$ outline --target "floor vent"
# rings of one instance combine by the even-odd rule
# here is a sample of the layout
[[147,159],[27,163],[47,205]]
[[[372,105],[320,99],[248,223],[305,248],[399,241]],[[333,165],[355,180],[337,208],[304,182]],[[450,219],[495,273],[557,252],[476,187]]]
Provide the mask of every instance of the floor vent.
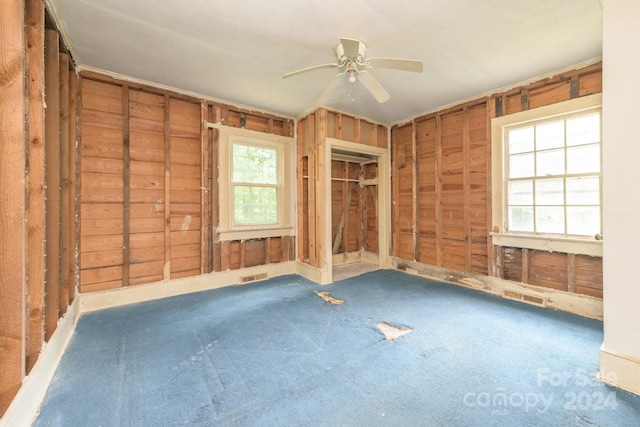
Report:
[[252,282],[253,281],[267,279],[267,277],[268,277],[266,273],[260,273],[262,274],[258,274],[247,276],[245,276],[241,278],[242,283]]
[[506,290],[503,295],[504,297],[510,299],[520,301],[539,306],[544,307],[546,306],[546,299],[542,297],[531,295],[513,291]]

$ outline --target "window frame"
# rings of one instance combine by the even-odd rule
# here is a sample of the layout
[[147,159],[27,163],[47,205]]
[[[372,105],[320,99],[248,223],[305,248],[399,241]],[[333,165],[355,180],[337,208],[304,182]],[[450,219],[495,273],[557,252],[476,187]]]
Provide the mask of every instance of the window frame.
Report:
[[[575,99],[499,117],[492,119],[491,124],[492,148],[492,218],[493,230],[490,234],[494,245],[513,247],[596,256],[602,256],[602,243],[601,236],[569,236],[565,235],[506,231],[508,222],[507,189],[508,180],[507,167],[506,129],[544,120],[551,120],[555,118],[562,118],[591,111],[598,111],[602,116],[602,94],[594,94]],[[602,166],[600,172],[600,220],[602,225]],[[603,141],[601,137],[600,144],[601,154]],[[600,161],[602,163],[602,155]]]
[[[294,228],[293,221],[295,217],[294,213],[296,193],[295,176],[295,146],[293,138],[264,133],[238,128],[219,126],[218,198],[219,202],[218,209],[219,220],[218,231],[220,241],[273,237],[292,235]],[[264,148],[275,149],[277,154],[277,212],[277,223],[261,224],[241,224],[235,222],[234,209],[234,187],[240,184],[233,182],[233,144]]]

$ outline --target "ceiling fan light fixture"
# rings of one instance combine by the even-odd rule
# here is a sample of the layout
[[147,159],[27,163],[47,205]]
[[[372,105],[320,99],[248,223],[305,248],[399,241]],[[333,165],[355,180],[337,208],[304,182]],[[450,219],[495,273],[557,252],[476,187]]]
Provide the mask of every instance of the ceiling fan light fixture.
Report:
[[[335,49],[337,62],[314,66],[284,74],[283,79],[311,71],[324,68],[337,68],[341,70],[329,84],[318,100],[318,105],[324,105],[338,86],[341,80],[346,76],[349,83],[349,91],[352,91],[353,83],[360,82],[380,104],[390,100],[390,95],[374,77],[366,70],[376,68],[387,68],[415,72],[423,72],[423,61],[398,58],[370,58],[366,57],[367,45],[358,39],[342,38]],[[348,98],[354,100],[350,94]]]

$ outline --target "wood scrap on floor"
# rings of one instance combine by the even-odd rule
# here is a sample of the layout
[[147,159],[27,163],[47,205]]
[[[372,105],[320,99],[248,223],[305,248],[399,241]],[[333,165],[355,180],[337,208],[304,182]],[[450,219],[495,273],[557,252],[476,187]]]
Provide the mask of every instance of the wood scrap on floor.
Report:
[[342,305],[344,302],[344,300],[334,298],[330,296],[330,292],[328,291],[314,291],[314,293],[324,300],[324,301],[333,305]]
[[402,336],[407,334],[413,330],[413,327],[409,326],[395,326],[390,324],[386,322],[378,321],[377,325],[379,329],[383,334],[387,340],[394,340]]

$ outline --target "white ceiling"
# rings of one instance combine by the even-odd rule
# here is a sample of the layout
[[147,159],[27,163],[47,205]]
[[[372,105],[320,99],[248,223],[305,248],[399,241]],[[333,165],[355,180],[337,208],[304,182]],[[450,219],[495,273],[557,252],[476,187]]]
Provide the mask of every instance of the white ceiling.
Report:
[[602,53],[602,0],[333,0],[309,1],[295,0],[47,0],[79,68],[99,69],[276,113],[297,116],[311,110],[336,71],[329,68],[282,80],[282,74],[302,68],[335,61],[333,49],[341,37],[355,38],[366,42],[370,57],[398,57],[423,60],[423,74],[374,68],[371,72],[392,96],[388,102],[380,104],[358,84],[352,85],[353,102],[347,96],[348,82],[343,83],[327,103],[328,107],[385,123],[392,123],[534,77],[600,57]]

